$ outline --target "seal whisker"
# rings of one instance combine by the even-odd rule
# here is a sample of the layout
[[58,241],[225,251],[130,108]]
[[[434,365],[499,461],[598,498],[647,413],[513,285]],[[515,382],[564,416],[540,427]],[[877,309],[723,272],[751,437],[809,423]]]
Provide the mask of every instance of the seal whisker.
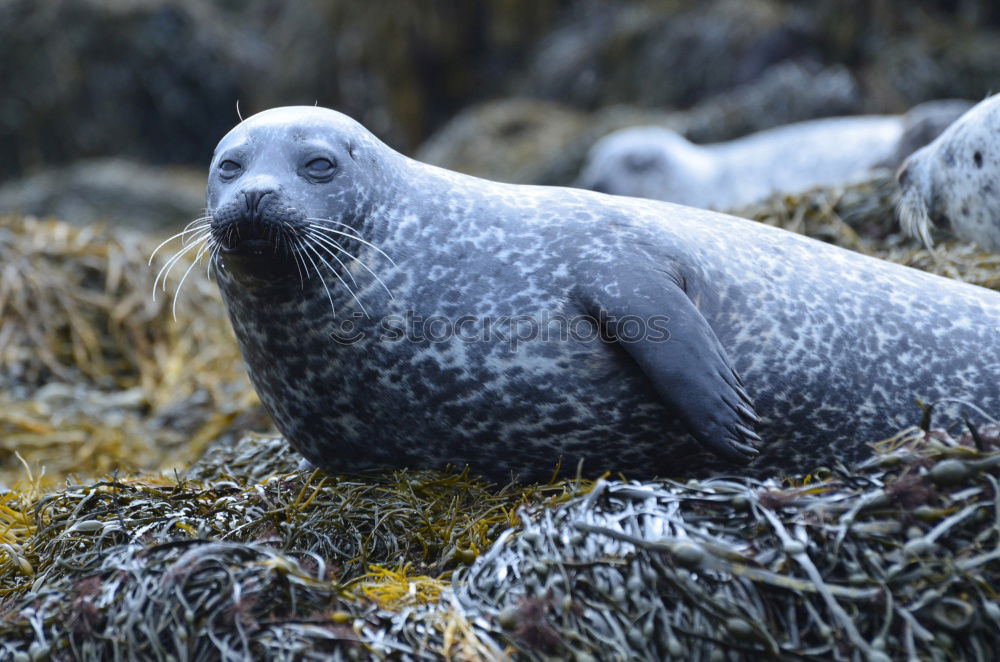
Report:
[[176,321],[176,306],[181,290],[186,279],[190,273],[198,263],[207,250],[212,246],[206,241],[201,243],[201,247],[197,253],[193,261],[185,271],[174,293],[171,309],[173,321]]
[[359,258],[343,248],[337,241],[331,238],[316,235],[306,231],[315,240],[322,242],[332,243],[337,250],[344,253],[347,257],[356,261],[367,271],[371,274],[387,293],[391,300],[395,298],[392,292],[377,274],[363,261]]
[[[195,225],[189,224],[188,228],[184,234],[193,234],[197,232],[197,230],[202,229],[210,228],[211,224],[211,219],[205,218],[202,223]],[[187,236],[182,239],[182,245],[186,245],[190,241],[191,237]]]
[[208,259],[206,269],[206,278],[211,281],[213,267],[217,264],[218,256],[221,250],[222,246],[219,242],[214,242],[214,239],[208,240],[215,243],[214,244]]
[[200,217],[193,220],[186,224],[184,229],[186,230],[192,226],[199,223],[212,220],[212,214],[206,209],[204,214]]
[[[303,246],[308,250],[311,250],[316,257],[326,265],[331,272],[346,289],[357,303],[367,318],[368,316],[367,311],[355,293],[347,283],[340,275],[320,253],[316,246],[309,242],[303,242]],[[322,282],[323,280],[317,269],[317,275]],[[340,262],[341,266],[344,263]]]
[[[323,286],[331,306],[331,313],[336,317],[336,311],[330,291],[320,273],[318,267],[306,249],[303,254],[315,268],[317,277]],[[303,248],[308,248],[308,244],[303,244]]]
[[[151,266],[152,261],[160,249],[172,240],[190,233],[194,233],[207,228],[211,225],[207,222],[204,222],[203,224],[193,228],[190,227],[191,223],[183,230],[162,241],[152,252],[148,261],[147,265]],[[203,221],[207,219],[198,219]]]
[[353,284],[357,285],[356,278],[347,266],[336,254],[336,252],[345,252],[340,245],[325,238],[320,235],[306,230],[305,236],[321,243],[318,247],[323,249],[325,253],[329,255],[337,261],[351,279]]
[[[359,241],[359,242],[372,248],[388,260],[393,266],[397,266],[394,260],[376,245],[358,236],[347,233],[339,230],[314,223],[306,223],[310,228],[317,229],[323,232],[330,233],[334,233],[340,235]],[[313,219],[316,220],[325,220],[323,219]]]
[[341,226],[353,232],[356,238],[362,238],[359,230],[353,226],[336,220],[317,217],[307,217],[306,221],[320,221],[325,224],[330,223]]
[[300,289],[304,290],[304,278],[302,269],[300,266],[300,257],[298,253],[301,251],[298,238],[293,235],[289,235],[288,240],[291,254],[295,263],[296,269],[300,278]]
[[186,254],[195,248],[201,247],[208,238],[208,235],[197,238],[199,239],[172,256],[163,266],[154,281],[153,296],[155,301],[157,285],[159,283],[163,291],[166,292],[166,283],[170,272],[182,258]]
[[211,236],[211,231],[205,231],[202,235],[198,236],[192,243],[184,248],[174,255],[163,265],[158,273],[153,286],[153,299],[155,302],[157,285],[159,284],[162,278],[162,286],[164,291],[166,291],[166,281],[172,268],[176,265],[183,256],[200,245]]

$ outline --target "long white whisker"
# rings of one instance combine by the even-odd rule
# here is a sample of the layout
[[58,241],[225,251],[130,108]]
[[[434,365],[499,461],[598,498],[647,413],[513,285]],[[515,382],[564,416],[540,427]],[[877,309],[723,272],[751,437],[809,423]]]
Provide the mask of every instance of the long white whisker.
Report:
[[342,247],[335,242],[332,243],[321,236],[307,230],[304,234],[308,237],[322,243],[321,247],[323,248],[324,252],[334,258],[346,272],[354,285],[357,285],[357,281],[345,263],[336,255],[335,251],[339,252],[343,251]]
[[204,241],[201,248],[196,255],[193,261],[185,271],[174,293],[174,295],[171,308],[173,320],[176,321],[176,306],[183,284],[190,273],[197,264],[206,251],[210,249],[210,244]]
[[300,256],[297,254],[301,251],[298,238],[293,235],[289,235],[288,240],[291,253],[297,269],[297,271],[300,277],[300,288],[304,290],[304,279],[302,270],[300,267]]
[[357,235],[350,234],[339,230],[315,223],[307,223],[308,227],[322,231],[322,232],[333,233],[353,239],[372,248],[388,260],[393,266],[397,266],[393,259],[380,248]]
[[206,214],[201,217],[195,219],[190,222],[186,225],[184,229],[186,230],[192,226],[198,223],[212,220],[212,215],[205,210]]
[[163,265],[157,275],[153,287],[153,299],[155,302],[156,292],[162,280],[162,289],[165,291],[167,279],[171,270],[180,260],[187,253],[191,250],[197,247],[209,237],[207,236],[200,237],[196,243],[193,243],[172,256]]
[[328,237],[319,236],[307,230],[308,235],[315,240],[326,243],[328,245],[333,244],[337,250],[344,253],[347,257],[356,261],[369,273],[371,274],[387,293],[390,299],[394,299],[393,293],[376,273],[362,260],[348,251],[347,251],[334,240]]
[[346,228],[355,234],[351,236],[355,236],[358,238],[362,238],[359,230],[349,224],[331,219],[320,218],[316,217],[307,217],[306,221],[318,221],[324,224],[335,224]]
[[336,310],[329,290],[318,269],[318,267],[306,250],[302,254],[313,264],[317,277],[325,289],[328,299],[331,305],[331,311],[334,316],[336,316]]
[[207,228],[211,225],[206,222],[194,228],[186,228],[182,231],[175,234],[161,242],[152,252],[147,264],[150,266],[155,256],[161,248],[171,241],[186,234],[200,231]]
[[171,257],[161,268],[154,281],[153,290],[153,299],[155,302],[157,286],[160,282],[162,277],[162,287],[165,292],[166,281],[171,270],[186,253],[197,247],[203,242],[211,236],[211,231],[206,231],[189,245]]
[[210,255],[207,261],[206,272],[206,278],[210,281],[212,277],[212,268],[216,263],[223,244],[215,242]]
[[[306,241],[304,245],[308,250],[312,250],[314,255],[327,266],[330,271],[347,290],[351,295],[361,309],[367,318],[368,316],[367,311],[357,296],[351,288],[330,264],[327,260],[325,260],[316,247]],[[323,280],[320,275],[321,282]]]

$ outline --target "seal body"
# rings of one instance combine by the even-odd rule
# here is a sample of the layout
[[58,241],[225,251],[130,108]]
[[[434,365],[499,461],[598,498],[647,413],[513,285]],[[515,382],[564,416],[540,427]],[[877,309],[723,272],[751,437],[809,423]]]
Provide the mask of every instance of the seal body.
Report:
[[928,245],[932,245],[930,230],[935,226],[949,231],[962,240],[974,242],[989,250],[1000,251],[1000,95],[994,95],[974,106],[929,144],[911,155],[904,163],[897,176],[902,192],[896,211],[902,226],[909,233],[920,238]]
[[823,119],[787,125],[723,143],[696,145],[670,129],[659,127],[636,127],[613,132],[593,145],[577,182],[580,187],[617,195],[649,198],[709,209],[736,209],[759,201],[778,192],[795,193],[817,186],[844,184],[861,178],[873,168],[892,156],[904,133],[904,122],[900,116],[867,116]]
[[[868,447],[920,418],[915,398],[933,401],[953,395],[995,412],[1000,404],[1000,294],[863,256],[750,221],[654,201],[615,197],[581,190],[499,184],[420,164],[394,152],[353,121],[333,111],[307,107],[270,110],[248,119],[222,140],[213,159],[208,191],[218,282],[252,380],[279,429],[312,463],[333,470],[464,465],[493,478],[547,479],[558,461],[572,472],[581,460],[586,475],[618,470],[629,476],[672,476],[723,470],[760,455],[743,472],[791,471],[862,458]],[[937,423],[957,423],[959,405],[940,406]]]

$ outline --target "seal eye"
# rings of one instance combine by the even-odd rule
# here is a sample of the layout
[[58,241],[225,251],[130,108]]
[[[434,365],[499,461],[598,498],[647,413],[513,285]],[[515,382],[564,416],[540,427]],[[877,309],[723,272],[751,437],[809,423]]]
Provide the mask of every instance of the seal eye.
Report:
[[305,167],[305,171],[308,176],[314,179],[321,180],[326,180],[332,177],[335,167],[333,162],[326,158],[317,158],[308,162]]
[[231,160],[224,160],[219,165],[220,174],[223,179],[233,179],[241,172],[242,168],[239,164]]

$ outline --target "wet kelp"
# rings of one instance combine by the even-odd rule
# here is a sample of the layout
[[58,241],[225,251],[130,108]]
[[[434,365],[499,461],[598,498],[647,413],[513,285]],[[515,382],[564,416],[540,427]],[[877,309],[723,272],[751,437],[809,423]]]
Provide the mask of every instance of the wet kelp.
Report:
[[[388,623],[415,609],[427,611],[418,618],[430,619],[454,569],[471,562],[516,521],[514,512],[522,503],[563,500],[574,487],[566,485],[498,489],[464,473],[394,472],[349,477],[325,475],[316,470],[273,474],[261,481],[228,472],[265,453],[272,469],[295,464],[295,455],[282,440],[264,436],[246,438],[225,458],[217,453],[191,469],[190,476],[111,479],[70,487],[41,496],[24,491],[11,509],[25,525],[9,535],[8,556],[15,561],[0,566],[0,594],[3,598],[0,650],[22,650],[28,642],[56,657],[85,658],[217,659],[221,655],[270,657],[305,649],[318,656],[332,647],[346,654],[356,648],[343,642],[376,641]],[[414,629],[408,635],[394,634],[385,645],[404,650],[421,651],[421,633]],[[457,618],[436,607],[437,618]],[[373,633],[365,639],[357,631],[367,627]]]
[[[154,277],[166,256],[147,262],[156,242],[143,235],[96,225],[79,228],[58,221],[0,215],[0,432],[5,440],[0,450],[0,486],[12,483],[24,470],[15,450],[32,466],[44,466],[50,481],[59,481],[70,472],[93,477],[120,468],[135,470],[188,464],[209,442],[230,430],[261,425],[262,417],[245,373],[218,294],[203,272],[188,280],[176,308],[178,323],[172,319],[169,291],[153,296]],[[188,267],[182,261],[174,271]]]
[[[29,651],[59,659],[364,659],[389,655],[412,659],[497,658],[513,653],[528,659],[733,659],[750,655],[883,659],[986,659],[1000,643],[1000,617],[995,586],[1000,586],[1000,440],[997,428],[971,431],[958,438],[913,427],[881,445],[873,459],[852,472],[839,466],[801,479],[758,481],[728,476],[689,482],[566,482],[540,487],[492,487],[464,474],[421,471],[335,477],[316,471],[284,472],[259,481],[221,473],[206,481],[172,477],[108,480],[43,495],[29,509],[34,532],[4,550],[21,562],[3,564],[0,651]],[[252,456],[257,443],[274,450],[271,437],[250,438],[236,455]]]

